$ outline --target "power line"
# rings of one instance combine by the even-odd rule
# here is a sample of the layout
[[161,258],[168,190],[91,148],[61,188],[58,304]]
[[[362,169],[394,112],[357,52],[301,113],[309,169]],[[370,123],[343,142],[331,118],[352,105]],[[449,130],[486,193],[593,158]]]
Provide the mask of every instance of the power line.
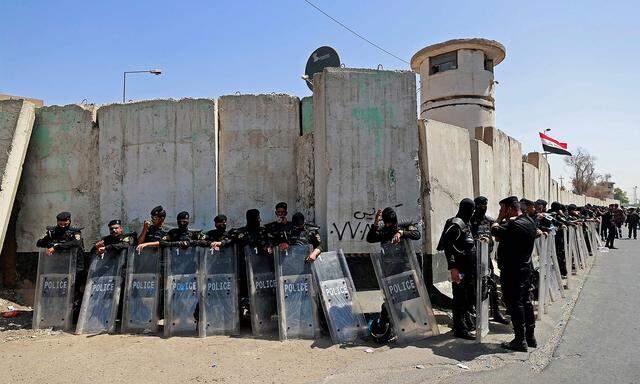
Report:
[[360,34],[341,22],[330,15],[310,1],[308,0],[303,0],[308,4],[327,17],[345,29],[366,42],[385,53],[405,63],[410,65],[411,63],[394,54],[375,43]]

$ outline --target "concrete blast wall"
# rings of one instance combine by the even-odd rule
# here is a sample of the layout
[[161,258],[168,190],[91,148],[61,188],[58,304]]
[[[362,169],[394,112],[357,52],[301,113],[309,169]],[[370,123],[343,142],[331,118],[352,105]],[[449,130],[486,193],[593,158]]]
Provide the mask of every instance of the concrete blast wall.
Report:
[[[203,99],[185,99],[180,101],[159,100],[103,106],[98,111],[100,150],[100,215],[102,225],[115,218],[122,219],[126,230],[140,231],[144,220],[149,218],[150,209],[161,204],[167,212],[167,224],[176,226],[176,214],[181,211],[189,211],[191,221],[195,228],[205,229],[213,226],[213,218],[216,214],[217,132],[216,105],[215,100]],[[107,234],[107,227],[103,225],[100,233]]]
[[307,222],[315,222],[315,183],[314,137],[312,133],[307,133],[297,138],[296,147],[296,163],[297,191],[296,204],[297,210],[303,213]]
[[491,147],[482,141],[471,138],[470,144],[472,167],[474,197],[483,195],[489,199],[488,208],[488,214],[494,217],[498,215],[500,196],[496,195],[494,187],[493,151]]
[[314,139],[316,222],[320,227],[328,249],[342,249],[347,253],[366,253],[378,250],[378,246],[366,243],[365,238],[376,210],[389,206],[395,207],[400,220],[407,219],[420,220],[418,166],[418,136],[416,124],[416,90],[414,73],[404,71],[382,71],[355,69],[329,68],[314,77]]
[[37,252],[35,241],[43,235],[46,226],[55,224],[55,216],[61,211],[70,211],[72,215],[72,225],[82,227],[86,245],[99,237],[99,181],[98,132],[95,123],[95,107],[69,105],[62,107],[58,106],[46,107],[37,110],[33,129],[25,160],[17,198],[20,210],[17,218],[16,231],[18,252]]
[[550,193],[548,202],[551,203],[557,201],[559,202],[559,186],[556,180],[551,179]]
[[[522,166],[522,147],[520,142],[509,136],[509,159],[510,179],[509,177],[510,185],[510,195],[514,195],[519,197],[523,195]],[[537,184],[537,178],[536,181]]]
[[2,248],[16,195],[26,153],[32,130],[35,117],[35,106],[31,102],[19,100],[0,101],[0,251]]
[[533,201],[537,200],[540,196],[539,191],[539,180],[538,169],[532,165],[528,163],[522,163],[523,187],[523,197]]
[[288,202],[290,215],[296,211],[297,185],[295,154],[296,141],[300,131],[300,103],[298,98],[280,94],[281,95],[242,95],[224,96],[219,99],[219,136],[218,211],[227,215],[229,219],[229,227],[245,225],[245,211],[254,207],[260,210],[263,223],[274,220],[274,205],[281,201]]
[[[422,185],[423,217],[425,221],[425,244],[427,253],[434,254],[446,220],[457,213],[459,202],[464,198],[474,196],[471,165],[471,155],[469,147],[469,135],[468,130],[432,120],[420,120],[420,161],[422,173]],[[453,152],[457,156],[450,156]]]
[[538,184],[538,192],[539,196],[535,199],[541,198],[547,201],[553,201],[550,196],[550,168],[549,164],[547,160],[542,153],[536,152],[532,152],[526,155],[526,162],[532,165],[537,169],[539,173]]

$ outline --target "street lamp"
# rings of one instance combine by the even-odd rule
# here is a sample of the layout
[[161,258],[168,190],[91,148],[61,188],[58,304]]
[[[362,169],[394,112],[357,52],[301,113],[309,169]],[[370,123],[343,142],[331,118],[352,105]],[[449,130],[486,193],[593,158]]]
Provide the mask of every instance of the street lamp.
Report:
[[122,102],[125,103],[126,101],[126,84],[127,74],[144,73],[149,73],[157,76],[162,74],[162,70],[160,69],[150,69],[152,70],[147,70],[127,71],[123,72],[123,95]]
[[637,192],[638,186],[635,186],[633,187],[634,191],[634,205],[638,206]]

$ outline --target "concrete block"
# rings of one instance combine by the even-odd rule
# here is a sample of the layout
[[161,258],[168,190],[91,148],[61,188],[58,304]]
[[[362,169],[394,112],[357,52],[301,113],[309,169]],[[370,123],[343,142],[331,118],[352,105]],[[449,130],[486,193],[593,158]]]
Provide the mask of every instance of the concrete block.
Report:
[[550,194],[548,202],[550,204],[555,201],[559,201],[559,185],[557,181],[552,179],[550,181]]
[[0,251],[3,245],[18,187],[23,168],[23,164],[26,154],[35,118],[35,107],[32,102],[20,100],[0,101]]
[[483,140],[485,143],[492,147],[493,155],[493,171],[494,193],[498,201],[506,197],[510,196],[511,192],[510,184],[511,182],[510,155],[509,138],[504,132],[492,127],[488,127],[484,129]]
[[216,212],[217,148],[217,120],[215,100],[207,99],[184,99],[179,101],[169,100],[158,100],[109,105],[99,108],[97,115],[100,132],[100,202],[101,234],[107,234],[106,222],[119,217],[127,230],[140,232],[143,220],[148,219],[151,208],[161,204],[167,212],[167,225],[175,227],[177,213],[184,210],[189,212],[192,226],[202,229],[212,227]]
[[527,154],[526,161],[534,166],[538,169],[539,173],[539,187],[538,185],[539,196],[535,199],[541,198],[547,201],[551,200],[550,199],[550,167],[548,162],[546,158],[542,153],[536,152],[532,152]]
[[280,94],[270,95],[232,95],[219,98],[219,165],[218,192],[219,212],[228,215],[229,226],[240,226],[245,224],[245,214],[248,209],[256,208],[260,210],[263,223],[275,220],[274,207],[277,202],[284,201],[289,205],[290,216],[296,211],[297,185],[295,154],[296,141],[300,131],[300,102],[298,98]]
[[474,193],[468,130],[432,120],[420,120],[420,159],[422,175],[422,189],[423,217],[425,221],[425,244],[427,253],[435,254],[437,245],[446,220],[457,213],[460,200],[467,197],[472,197]]
[[533,201],[537,200],[539,197],[539,182],[538,169],[534,166],[526,162],[522,164],[523,193],[523,197]]
[[[329,250],[342,249],[346,253],[367,253],[379,250],[379,246],[366,243],[365,238],[376,210],[389,206],[395,207],[401,220],[405,219],[420,220],[419,198],[418,137],[416,122],[416,95],[415,74],[405,71],[383,71],[342,68],[329,68],[314,77],[314,141],[316,220]],[[468,152],[468,132],[466,146]]]
[[510,183],[510,195],[514,195],[522,198],[523,193],[522,168],[522,147],[520,142],[509,136],[509,153]]
[[314,185],[315,175],[314,148],[313,144],[314,142],[313,132],[298,137],[296,141],[296,161],[297,191],[296,206],[298,211],[303,213],[307,222],[315,222],[315,183]]
[[68,105],[44,107],[36,111],[35,121],[24,164],[23,172],[16,200],[20,207],[16,227],[16,233],[18,252],[36,252],[36,240],[43,235],[46,226],[56,224],[55,217],[60,211],[70,211],[72,215],[72,225],[84,228],[83,233],[86,245],[98,239],[100,223],[99,216],[99,176],[98,131],[95,121],[95,107],[91,106]]
[[499,200],[494,191],[494,185],[493,152],[491,147],[482,141],[472,139],[470,142],[471,157],[472,165],[473,185],[474,197],[482,195],[489,199],[488,208],[488,214],[496,218],[499,211]]

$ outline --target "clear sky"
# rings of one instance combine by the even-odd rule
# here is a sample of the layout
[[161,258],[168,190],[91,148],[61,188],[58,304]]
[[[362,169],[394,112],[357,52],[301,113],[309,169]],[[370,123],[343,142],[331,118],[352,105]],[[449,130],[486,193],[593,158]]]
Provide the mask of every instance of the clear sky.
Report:
[[[162,68],[163,76],[137,75],[127,81],[128,99],[211,97],[236,93],[286,93],[305,97],[311,93],[301,79],[308,55],[319,45],[332,45],[340,53],[342,61],[349,67],[408,69],[408,65],[374,48],[332,22],[302,0],[264,1],[131,1],[70,1],[0,0],[0,92],[44,99],[46,104],[65,104],[82,102],[107,103],[121,100],[123,70]],[[569,143],[571,150],[580,145],[596,156],[598,171],[611,173],[618,185],[633,195],[633,186],[639,184],[640,90],[640,4],[636,1],[377,1],[313,0],[318,6],[373,41],[406,60],[424,46],[454,38],[483,37],[500,41],[507,47],[507,59],[495,69],[497,127],[523,142],[523,151],[541,150],[537,131],[551,127],[551,136]],[[560,157],[551,159],[553,177],[567,176]]]

